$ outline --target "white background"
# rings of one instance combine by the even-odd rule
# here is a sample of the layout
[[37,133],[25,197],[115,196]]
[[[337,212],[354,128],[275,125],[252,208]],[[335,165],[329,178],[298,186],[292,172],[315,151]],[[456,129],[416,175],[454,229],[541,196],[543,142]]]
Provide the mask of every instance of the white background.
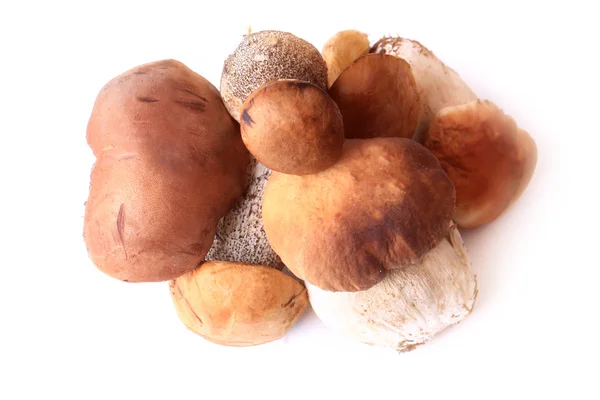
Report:
[[[598,20],[590,2],[444,2],[404,1],[331,4],[325,1],[272,2],[165,2],[2,2],[0,6],[0,213],[0,399],[59,399],[384,398],[459,398],[464,399],[517,398],[599,398],[599,240],[599,100]],[[529,188],[519,202],[496,223],[464,234],[481,287],[474,314],[410,354],[380,351],[333,335],[309,311],[283,340],[254,348],[228,348],[210,344],[185,329],[174,312],[166,283],[128,285],[103,275],[89,262],[82,238],[83,215],[93,157],[85,142],[85,128],[97,91],[112,77],[138,64],[165,58],[177,58],[218,85],[222,64],[250,25],[253,30],[276,29],[290,31],[319,47],[338,30],[353,28],[370,33],[373,41],[383,34],[398,34],[421,41],[462,76],[480,96],[495,101],[535,138],[539,152],[539,164]]]

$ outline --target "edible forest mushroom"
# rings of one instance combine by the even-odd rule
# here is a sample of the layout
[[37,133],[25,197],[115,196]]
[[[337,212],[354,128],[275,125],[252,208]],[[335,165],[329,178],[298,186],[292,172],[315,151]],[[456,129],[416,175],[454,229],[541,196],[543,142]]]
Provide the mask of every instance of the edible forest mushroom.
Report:
[[133,282],[170,280],[194,269],[204,258],[212,244],[217,224],[241,197],[246,183],[246,171],[250,156],[241,139],[238,126],[225,109],[218,91],[211,83],[178,61],[162,60],[134,68],[109,81],[98,94],[87,127],[87,141],[97,159],[91,174],[91,186],[85,210],[84,237],[90,258],[101,271],[115,278]]
[[268,168],[283,173],[299,175],[315,173],[332,166],[341,155],[344,138],[344,128],[341,114],[336,104],[325,91],[308,82],[296,80],[276,80],[263,85],[249,96],[244,103],[240,122],[242,139],[252,155]]
[[453,185],[434,156],[422,146],[409,138],[375,138],[370,140],[346,139],[341,159],[330,168],[312,175],[298,176],[273,172],[266,186],[263,202],[263,221],[268,240],[285,265],[298,277],[325,290],[336,291],[355,291],[367,289],[384,279],[389,270],[416,263],[443,239],[449,229],[454,209],[455,195]]

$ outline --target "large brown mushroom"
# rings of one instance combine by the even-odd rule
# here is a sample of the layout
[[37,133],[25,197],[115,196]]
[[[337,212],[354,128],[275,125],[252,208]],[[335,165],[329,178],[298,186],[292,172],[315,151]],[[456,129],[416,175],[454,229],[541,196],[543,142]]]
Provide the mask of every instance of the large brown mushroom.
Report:
[[432,52],[416,41],[402,38],[383,38],[373,46],[372,53],[393,55],[407,61],[411,67],[423,106],[423,113],[414,139],[423,144],[439,158],[442,166],[455,184],[457,197],[455,221],[461,228],[472,228],[491,222],[497,218],[520,197],[530,182],[537,163],[537,150],[533,138],[526,132],[518,127],[515,121],[490,101],[479,99],[457,73],[445,65]]
[[334,291],[355,291],[368,289],[383,279],[390,269],[399,268],[419,262],[422,256],[438,244],[448,231],[454,211],[455,195],[453,185],[435,157],[420,144],[406,138],[375,138],[369,140],[347,139],[341,159],[330,168],[313,175],[295,176],[273,172],[267,184],[263,202],[263,218],[265,231],[273,248],[288,268],[298,277],[325,290]]
[[100,270],[115,278],[132,282],[169,280],[194,269],[204,258],[212,244],[217,224],[242,195],[246,182],[246,171],[249,155],[240,137],[239,127],[227,112],[217,89],[209,81],[175,60],[163,60],[134,68],[109,81],[98,94],[87,126],[87,140],[96,158],[91,177],[91,186],[85,212],[84,235],[90,258]]

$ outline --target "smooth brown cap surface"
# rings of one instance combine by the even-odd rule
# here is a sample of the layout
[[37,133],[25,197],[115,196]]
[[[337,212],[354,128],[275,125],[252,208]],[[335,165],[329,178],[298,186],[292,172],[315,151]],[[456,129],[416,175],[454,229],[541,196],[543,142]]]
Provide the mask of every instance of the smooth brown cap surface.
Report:
[[132,282],[169,280],[197,267],[204,258],[212,243],[218,221],[242,195],[246,182],[246,171],[249,155],[241,139],[238,125],[227,112],[216,88],[205,79],[176,60],[164,60],[136,67],[113,79],[98,94],[87,128],[87,141],[97,159],[91,174],[91,184],[85,212],[84,237],[90,258],[99,269],[115,278]]
[[333,165],[341,155],[344,138],[344,133],[342,117],[337,106],[325,91],[308,82],[296,80],[277,80],[262,86],[249,96],[242,107],[241,124],[242,141],[257,160],[272,170],[288,174],[301,175],[319,172]]
[[369,54],[359,58],[341,73],[328,91],[342,113],[346,138],[401,137],[412,137],[419,122],[421,107],[415,81],[412,75],[410,65],[403,60],[393,56],[384,54]]
[[479,100],[462,105],[444,108],[435,116],[428,131],[423,140],[423,144],[436,156],[456,187],[456,213],[454,219],[461,228],[472,228],[493,221],[518,199],[530,182],[537,163],[537,147],[531,136],[525,131],[519,128],[514,120],[490,101]]
[[354,291],[367,289],[383,279],[388,269],[398,268],[418,262],[420,258],[441,241],[448,231],[454,211],[455,198],[454,187],[435,157],[420,144],[406,138],[375,138],[368,140],[346,140],[342,157],[334,166],[317,174],[302,176],[273,173],[268,181],[263,200],[263,218],[265,231],[272,246],[285,264],[295,275],[324,290],[337,291]]
[[187,328],[210,341],[227,346],[251,346],[265,343],[282,338],[304,312],[308,305],[308,294],[302,283],[283,273],[270,267],[240,263],[211,261],[203,264],[197,269],[170,282],[170,292],[178,315]]

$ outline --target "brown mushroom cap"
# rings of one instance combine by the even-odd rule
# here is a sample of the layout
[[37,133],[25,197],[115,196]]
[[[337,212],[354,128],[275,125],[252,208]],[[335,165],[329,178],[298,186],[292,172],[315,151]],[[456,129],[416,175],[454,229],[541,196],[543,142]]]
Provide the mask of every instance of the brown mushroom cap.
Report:
[[427,133],[423,139],[423,144],[436,156],[456,187],[456,213],[454,219],[460,227],[470,228],[491,222],[498,217],[519,198],[531,180],[537,161],[537,147],[531,136],[525,131],[519,128],[514,120],[495,105],[488,101],[477,100],[463,105],[444,108],[435,116]]
[[164,281],[174,278],[194,269],[204,258],[212,244],[217,223],[241,197],[246,183],[246,169],[250,156],[240,137],[239,126],[230,116],[224,106],[218,91],[209,81],[176,60],[163,60],[142,65],[125,72],[107,83],[97,96],[87,127],[87,142],[97,158],[91,176],[91,185],[84,219],[84,236],[90,258],[101,271],[115,278],[132,282]]
[[272,170],[290,174],[301,175],[319,172],[333,165],[341,155],[344,138],[343,120],[337,106],[325,91],[308,82],[296,80],[277,80],[262,86],[250,95],[243,105],[241,119],[242,138],[246,146],[256,159]]
[[415,81],[412,75],[410,65],[403,60],[393,56],[382,54],[369,54],[359,58],[341,73],[328,92],[340,108],[343,119],[346,138],[401,137],[412,137],[419,122],[421,107]]
[[418,262],[420,258],[441,241],[448,231],[454,211],[455,195],[453,185],[435,157],[420,144],[406,138],[375,138],[368,140],[346,140],[341,159],[329,169],[313,175],[295,176],[273,172],[267,184],[263,200],[263,221],[266,234],[273,248],[285,264],[295,275],[320,288],[331,291],[355,291],[368,289],[383,279],[389,269],[398,268]]
[[308,306],[308,296],[305,287],[297,280],[275,269],[264,266],[230,262],[211,261],[203,264],[198,268],[174,280],[169,283],[171,295],[178,315],[186,327],[197,334],[212,342],[229,346],[251,346],[265,343],[279,339],[291,328]]
[[227,109],[234,119],[240,122],[240,116],[242,104],[251,93],[259,87],[273,80],[282,79],[297,79],[310,82],[326,90],[327,86],[327,66],[318,49],[308,42],[288,32],[266,30],[246,35],[234,52],[225,61],[220,83],[220,91]]

